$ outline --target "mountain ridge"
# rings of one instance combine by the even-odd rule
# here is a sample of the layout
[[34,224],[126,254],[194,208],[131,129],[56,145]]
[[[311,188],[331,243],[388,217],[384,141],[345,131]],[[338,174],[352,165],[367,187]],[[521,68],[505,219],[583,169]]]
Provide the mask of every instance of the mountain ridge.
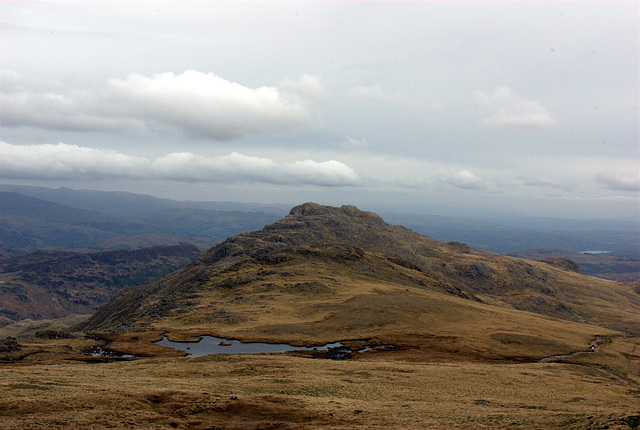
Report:
[[[24,195],[59,204],[109,215],[145,224],[145,230],[136,234],[143,235],[172,233],[181,237],[159,236],[151,242],[143,237],[137,245],[135,238],[118,236],[98,242],[97,249],[112,249],[158,245],[170,245],[188,242],[212,246],[228,236],[256,229],[273,222],[287,214],[291,207],[280,204],[271,204],[201,201],[177,201],[159,198],[148,195],[114,191],[76,190],[65,188],[56,189],[0,184],[0,191],[17,192]],[[530,249],[562,249],[577,252],[588,250],[607,250],[617,257],[639,259],[637,243],[640,225],[636,222],[614,219],[594,220],[509,216],[497,214],[493,216],[446,211],[449,216],[439,216],[431,214],[438,208],[419,214],[404,213],[402,208],[388,205],[375,210],[390,223],[403,225],[417,232],[439,240],[464,242],[477,249],[508,254]],[[34,234],[47,229],[33,230],[32,226],[23,222],[14,226]],[[232,210],[240,219],[228,218]],[[54,244],[50,242],[48,246],[59,246],[65,243]],[[203,223],[203,214],[208,221]]]
[[[249,333],[262,317],[257,310],[273,307],[269,320],[272,328],[265,321],[259,330],[266,335],[278,337],[284,328],[277,320],[290,320],[289,330],[297,330],[295,325],[318,328],[347,317],[343,313],[358,303],[376,313],[369,300],[380,300],[386,307],[389,294],[404,302],[403,292],[448,301],[444,296],[464,301],[454,305],[465,309],[476,306],[528,312],[575,323],[593,324],[638,335],[640,327],[634,315],[640,308],[640,297],[630,289],[614,282],[589,277],[541,262],[527,261],[473,249],[459,242],[443,242],[420,235],[404,227],[389,225],[378,215],[349,206],[335,207],[307,203],[292,208],[286,217],[259,230],[230,237],[184,268],[151,285],[126,289],[78,328],[91,331],[133,331],[152,326],[191,328],[206,332],[243,327],[242,332]],[[394,307],[394,318],[377,322],[374,315],[360,315],[371,324],[395,325],[404,311]],[[279,303],[283,297],[298,301],[309,313],[292,317],[297,311],[290,303]],[[363,285],[368,285],[366,293],[362,292]]]
[[[154,211],[140,213],[134,216],[117,214],[117,210],[107,214],[86,209],[74,207],[14,192],[0,191],[0,246],[10,255],[21,255],[36,249],[57,249],[64,248],[89,250],[128,249],[154,246],[193,243],[200,245],[211,246],[234,234],[260,227],[277,219],[276,215],[258,211],[220,210],[170,206]],[[131,199],[134,206],[138,205],[136,194]]]

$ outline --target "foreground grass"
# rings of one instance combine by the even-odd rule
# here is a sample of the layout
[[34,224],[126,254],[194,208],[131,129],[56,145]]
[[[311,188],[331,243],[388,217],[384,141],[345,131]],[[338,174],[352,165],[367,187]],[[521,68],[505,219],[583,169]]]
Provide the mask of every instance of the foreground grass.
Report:
[[[81,335],[70,339],[46,339],[27,335],[34,331],[20,328],[22,350],[6,355],[0,367],[0,429],[134,429],[392,429],[636,429],[640,421],[640,338],[600,327],[471,301],[407,285],[346,279],[339,283],[324,277],[327,289],[305,291],[303,303],[291,288],[316,288],[311,275],[295,284],[245,285],[202,298],[202,309],[149,325],[149,331],[114,334],[107,348],[144,357],[126,361],[104,362],[81,355],[95,346],[106,346],[98,339]],[[365,344],[394,344],[393,351],[357,353],[351,361],[329,361],[289,355],[220,355],[197,358],[178,357],[182,353],[151,343],[164,333],[175,340],[193,340],[204,334],[248,340],[308,344],[346,340],[359,347]],[[209,321],[204,306],[217,309],[211,315],[230,316],[229,320]],[[594,339],[599,339],[596,353],[584,352]]]
[[350,361],[315,360],[285,355],[220,355],[197,358],[153,358],[107,363],[49,361],[0,366],[0,429],[108,428],[258,429],[275,428],[308,429],[374,428],[399,429],[422,428],[484,428],[499,429],[562,428],[566,429],[633,428],[638,412],[638,387],[622,382],[596,367],[573,364],[547,363],[500,364],[469,362],[410,363],[386,360],[384,353],[365,353]]

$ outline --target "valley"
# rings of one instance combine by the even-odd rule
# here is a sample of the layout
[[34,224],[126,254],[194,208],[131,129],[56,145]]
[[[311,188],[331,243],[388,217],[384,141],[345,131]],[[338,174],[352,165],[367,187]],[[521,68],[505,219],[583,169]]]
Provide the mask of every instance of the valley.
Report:
[[94,312],[109,300],[119,289],[148,283],[159,279],[191,261],[202,253],[204,249],[191,245],[176,245],[172,246],[139,249],[132,251],[107,251],[88,253],[65,251],[42,251],[0,261],[0,327],[26,319],[39,320],[63,317],[75,314],[89,314]]

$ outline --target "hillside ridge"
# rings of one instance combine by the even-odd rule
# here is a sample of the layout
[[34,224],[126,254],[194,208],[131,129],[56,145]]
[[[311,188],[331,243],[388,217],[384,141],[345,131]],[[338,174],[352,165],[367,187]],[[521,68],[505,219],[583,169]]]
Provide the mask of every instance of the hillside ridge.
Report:
[[614,282],[589,277],[541,262],[528,261],[473,249],[459,242],[442,242],[418,234],[404,227],[387,224],[379,215],[359,210],[353,206],[331,207],[309,202],[292,208],[287,216],[259,230],[230,237],[187,266],[150,285],[123,290],[80,328],[84,330],[135,330],[145,326],[172,322],[184,326],[212,327],[221,322],[231,325],[261,318],[254,313],[294,290],[301,306],[310,299],[318,308],[336,306],[330,313],[335,315],[346,302],[336,305],[335,296],[355,294],[363,284],[383,285],[399,294],[408,287],[472,302],[529,312],[569,321],[595,324],[629,333],[640,333],[640,328],[635,313],[640,307],[640,297],[630,289]]

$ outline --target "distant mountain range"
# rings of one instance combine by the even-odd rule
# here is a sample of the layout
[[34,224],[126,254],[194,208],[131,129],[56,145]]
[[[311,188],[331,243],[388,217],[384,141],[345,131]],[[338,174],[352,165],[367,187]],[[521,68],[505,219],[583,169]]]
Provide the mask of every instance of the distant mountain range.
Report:
[[640,258],[640,222],[620,219],[596,220],[576,220],[556,218],[524,217],[496,217],[491,219],[483,218],[478,219],[389,213],[380,212],[382,216],[391,223],[401,224],[415,231],[440,240],[455,240],[464,242],[475,248],[504,254],[533,249],[558,249],[579,252],[594,250],[602,250],[618,255]]
[[284,216],[289,209],[290,205],[231,202],[192,201],[181,201],[159,198],[148,195],[117,191],[77,190],[64,187],[53,189],[45,187],[39,187],[4,184],[0,184],[0,191],[14,192],[67,206],[106,214],[135,217],[141,215],[179,208],[198,209],[220,211],[231,211],[260,212]]
[[[256,203],[177,201],[133,193],[22,186],[0,184],[0,259],[24,254],[40,249],[71,249],[91,251],[101,250],[134,249],[190,243],[210,247],[238,233],[256,230],[286,215],[290,206],[281,204],[267,205]],[[396,208],[387,208],[378,211],[388,223],[403,225],[417,232],[439,240],[463,242],[477,249],[513,255],[530,250],[558,250],[576,253],[593,250],[608,251],[602,258],[590,258],[583,268],[584,273],[625,281],[640,280],[640,274],[636,267],[640,262],[640,228],[637,220],[575,220],[552,218],[518,217],[469,218],[403,213]]]
[[[211,246],[231,235],[259,228],[281,217],[276,206],[263,206],[264,211],[256,210],[260,205],[221,203],[176,202],[137,194],[63,189],[52,190],[48,188],[3,186],[0,189],[21,190],[23,194],[16,191],[0,191],[0,248],[4,248],[4,255],[19,255],[35,249],[64,248],[93,250],[114,249],[134,249],[142,247],[192,243]],[[237,210],[240,206],[246,210]]]
[[[141,246],[177,244],[190,242],[213,245],[232,235],[257,229],[278,219],[288,212],[290,205],[228,202],[213,202],[177,201],[124,192],[110,192],[61,188],[57,189],[1,184],[0,191],[15,193],[64,206],[68,209],[53,207],[32,201],[33,208],[22,214],[9,206],[27,202],[0,202],[0,228],[10,228],[0,241],[0,248],[35,246],[85,247],[95,249],[133,249],[137,246],[134,237],[139,235]],[[439,240],[464,242],[475,248],[500,253],[511,253],[533,249],[554,249],[578,252],[592,250],[608,251],[613,254],[640,259],[640,223],[636,220],[613,219],[597,220],[575,220],[556,218],[501,216],[472,218],[405,213],[397,208],[386,207],[375,210],[390,223],[403,225],[417,232]],[[63,221],[64,229],[59,223],[54,225],[50,235],[56,236],[42,239],[43,229],[36,227],[40,221],[53,222]],[[77,239],[63,241],[66,235],[72,236],[79,227],[86,236],[86,244],[78,243]],[[16,218],[21,216],[30,218],[27,224]],[[49,220],[48,213],[62,215]],[[71,213],[69,208],[85,210]]]

